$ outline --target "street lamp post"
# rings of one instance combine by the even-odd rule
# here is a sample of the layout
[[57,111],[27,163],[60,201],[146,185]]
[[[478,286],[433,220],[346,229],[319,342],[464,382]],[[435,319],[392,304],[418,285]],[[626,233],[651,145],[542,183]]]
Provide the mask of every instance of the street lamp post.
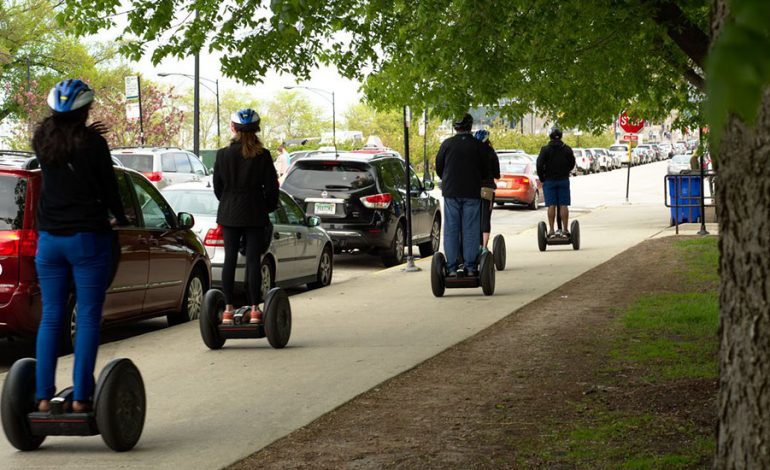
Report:
[[336,115],[335,96],[335,92],[322,89],[305,86],[296,85],[294,86],[286,86],[283,88],[288,90],[295,89],[305,89],[309,91],[314,92],[328,101],[329,101],[327,94],[331,96],[332,111],[333,129],[333,144],[335,151],[335,156],[339,155],[338,154],[336,139]]
[[[220,100],[218,83],[218,79],[213,80],[208,78],[200,77],[196,80],[194,75],[179,73],[160,73],[157,75],[161,77],[176,76],[182,76],[193,80],[211,92],[215,94],[216,98],[217,132],[217,146],[221,145],[220,118]],[[196,118],[195,116],[199,116],[199,97],[197,93],[194,93],[194,143],[194,149],[196,144],[197,138],[199,131],[199,117]],[[200,81],[204,81],[214,83],[215,87],[214,90]]]

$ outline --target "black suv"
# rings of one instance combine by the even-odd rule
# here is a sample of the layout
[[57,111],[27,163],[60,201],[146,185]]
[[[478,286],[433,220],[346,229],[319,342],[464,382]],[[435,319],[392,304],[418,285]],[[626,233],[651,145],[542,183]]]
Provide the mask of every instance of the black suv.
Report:
[[[317,154],[298,161],[292,165],[281,187],[301,204],[308,215],[315,215],[321,218],[322,224],[332,239],[336,252],[359,250],[380,255],[386,267],[403,263],[406,234],[405,205],[407,189],[405,181],[405,163],[396,152],[388,151],[376,151],[367,150],[341,153],[335,158],[334,154]],[[440,202],[427,192],[433,189],[433,182],[421,182],[412,168],[411,175],[411,201],[413,242],[418,245],[422,257],[430,256],[439,248],[441,228]]]

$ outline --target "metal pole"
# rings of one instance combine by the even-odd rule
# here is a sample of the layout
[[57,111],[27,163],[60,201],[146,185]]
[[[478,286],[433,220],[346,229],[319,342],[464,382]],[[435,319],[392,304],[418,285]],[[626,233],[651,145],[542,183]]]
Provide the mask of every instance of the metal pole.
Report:
[[220,120],[220,101],[219,96],[218,79],[215,80],[216,90],[216,104],[217,126],[217,147],[221,146]]
[[629,203],[629,198],[630,178],[630,171],[632,162],[631,158],[632,152],[631,153],[632,147],[632,143],[633,142],[629,141],[628,146],[629,149],[628,154],[628,164],[627,179],[626,198],[626,203]]
[[705,223],[705,204],[704,183],[705,175],[703,155],[702,144],[702,132],[700,127],[699,129],[699,144],[698,146],[701,150],[699,157],[700,169],[700,210],[701,226],[698,235],[708,235],[709,233],[706,228]]
[[406,272],[414,272],[419,270],[414,263],[412,244],[412,223],[411,200],[411,173],[409,153],[409,136],[410,114],[408,106],[404,106],[403,110],[404,124],[404,147],[406,194],[406,235],[407,261],[407,265],[403,270]]
[[145,140],[143,129],[143,123],[142,102],[141,83],[141,79],[139,75],[137,75],[138,94],[139,114],[139,124],[140,128],[139,132],[140,142],[140,146],[144,146]]
[[200,128],[200,105],[199,101],[200,97],[200,75],[199,71],[200,67],[199,53],[195,52],[194,69],[194,99],[193,122],[193,153],[200,158],[199,126]]
[[338,153],[336,141],[336,114],[335,97],[335,93],[332,89],[331,95],[332,94],[333,119],[333,143],[335,151],[335,157],[337,157]]
[[[423,181],[428,180],[429,171],[429,167],[427,157],[427,139],[428,127],[427,129],[428,121],[428,115],[427,106],[426,106],[423,113],[424,133],[424,159],[423,157],[424,168]],[[432,177],[429,179],[432,180]]]

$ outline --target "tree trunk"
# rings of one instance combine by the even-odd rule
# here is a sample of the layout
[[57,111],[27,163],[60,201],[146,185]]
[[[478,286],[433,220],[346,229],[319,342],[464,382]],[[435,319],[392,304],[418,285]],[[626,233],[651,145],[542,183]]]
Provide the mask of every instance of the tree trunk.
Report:
[[[718,150],[718,182],[716,191],[720,229],[720,374],[718,410],[717,446],[714,467],[718,469],[770,469],[770,89],[766,89],[755,125],[751,128],[734,116],[730,117]],[[727,15],[725,0],[716,0],[713,31],[717,33]]]

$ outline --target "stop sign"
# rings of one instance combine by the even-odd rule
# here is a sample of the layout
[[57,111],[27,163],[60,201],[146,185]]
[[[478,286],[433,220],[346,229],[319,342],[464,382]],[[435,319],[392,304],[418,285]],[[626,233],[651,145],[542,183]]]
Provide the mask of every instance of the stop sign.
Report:
[[621,115],[619,119],[619,124],[624,131],[628,133],[637,133],[643,128],[645,124],[645,120],[641,120],[638,122],[631,122],[625,110]]

